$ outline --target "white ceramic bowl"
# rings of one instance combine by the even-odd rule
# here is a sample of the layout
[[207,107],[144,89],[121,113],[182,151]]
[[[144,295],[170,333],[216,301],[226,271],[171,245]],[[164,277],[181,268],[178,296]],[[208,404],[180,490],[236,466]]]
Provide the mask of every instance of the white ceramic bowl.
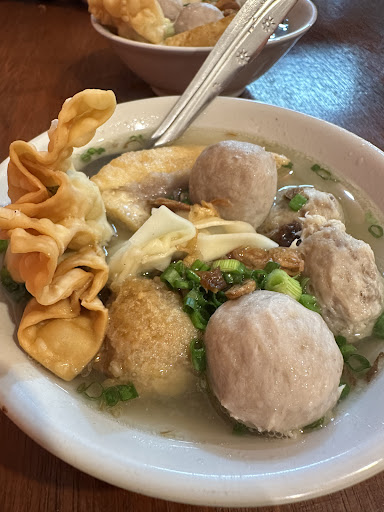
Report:
[[[126,39],[114,34],[107,28],[98,23],[95,18],[91,16],[92,25],[102,36],[108,39],[116,52],[130,69],[151,86],[154,92],[159,95],[172,94],[182,94],[210,52],[211,47],[171,47],[138,42]],[[317,15],[317,10],[311,0],[299,0],[289,14],[289,29],[284,34],[269,40],[262,52],[236,78],[221,94],[235,96],[242,93],[247,84],[251,83],[263,74],[285,54],[315,22]]]
[[[351,395],[338,406],[335,420],[327,426],[297,439],[268,439],[217,434],[208,436],[198,430],[192,434],[181,430],[179,439],[169,439],[158,432],[170,427],[171,417],[150,430],[141,422],[132,418],[120,422],[109,415],[89,407],[76,393],[70,384],[64,384],[31,360],[19,349],[14,337],[14,328],[6,304],[0,303],[0,406],[5,408],[11,420],[46,449],[70,464],[96,477],[126,489],[175,501],[205,505],[249,507],[284,503],[311,498],[338,490],[367,478],[384,468],[384,373],[379,374],[363,391]],[[344,175],[362,187],[383,212],[384,208],[384,153],[360,138],[331,124],[288,110],[247,100],[220,97],[215,100],[193,125],[202,134],[216,130],[246,133],[278,143],[308,155],[318,162]],[[119,105],[114,115],[97,133],[90,146],[125,135],[125,139],[139,130],[153,130],[174,103],[174,97],[148,99]],[[46,132],[32,141],[40,149],[45,149],[48,140]],[[5,189],[6,161],[0,165],[0,192]]]

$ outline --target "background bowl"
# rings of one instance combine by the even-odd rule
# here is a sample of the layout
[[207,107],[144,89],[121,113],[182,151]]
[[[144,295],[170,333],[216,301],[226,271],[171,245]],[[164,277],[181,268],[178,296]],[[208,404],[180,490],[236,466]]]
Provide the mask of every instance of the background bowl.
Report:
[[[384,372],[380,373],[368,386],[349,395],[337,408],[335,419],[324,428],[294,439],[270,439],[224,435],[215,429],[213,435],[197,429],[178,429],[178,436],[171,438],[160,433],[175,428],[175,417],[170,415],[151,426],[129,413],[119,420],[88,405],[76,392],[76,383],[64,383],[34,362],[19,348],[14,338],[14,327],[7,305],[0,301],[0,406],[6,407],[9,418],[37,442],[63,460],[100,479],[126,489],[170,500],[203,505],[250,507],[287,503],[327,494],[358,482],[384,469],[384,392]],[[235,132],[256,138],[261,138],[307,155],[313,160],[357,183],[384,212],[384,153],[360,138],[334,125],[290,110],[241,99],[219,97],[198,117],[192,128],[204,144],[206,134]],[[88,147],[120,143],[115,152],[136,132],[153,132],[177,98],[164,97],[142,100],[118,105],[115,114],[97,132],[94,138],[86,147],[74,150],[78,158]],[[5,177],[7,160],[0,164],[0,202],[7,200],[1,193],[7,189]],[[46,132],[32,141],[39,150],[47,149],[48,138]]]
[[[109,40],[116,52],[131,70],[151,86],[154,92],[159,95],[172,94],[182,94],[210,52],[211,47],[171,47],[138,42],[126,39],[114,34],[107,28],[98,23],[95,18],[91,16],[92,25],[101,35]],[[285,54],[315,22],[317,15],[317,10],[311,0],[299,0],[288,16],[289,24],[288,31],[268,41],[262,52],[250,63],[222,93],[224,95],[236,96],[242,93],[247,84],[251,83],[263,74]]]

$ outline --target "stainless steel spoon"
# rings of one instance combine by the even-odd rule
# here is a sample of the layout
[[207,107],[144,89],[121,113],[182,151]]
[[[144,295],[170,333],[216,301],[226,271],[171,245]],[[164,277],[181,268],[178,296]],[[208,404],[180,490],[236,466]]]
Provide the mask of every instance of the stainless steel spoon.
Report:
[[163,146],[177,139],[189,126],[202,111],[224,88],[237,74],[242,72],[261,51],[276,28],[298,0],[247,0],[222,35],[190,84],[160,125],[148,140],[147,148]]

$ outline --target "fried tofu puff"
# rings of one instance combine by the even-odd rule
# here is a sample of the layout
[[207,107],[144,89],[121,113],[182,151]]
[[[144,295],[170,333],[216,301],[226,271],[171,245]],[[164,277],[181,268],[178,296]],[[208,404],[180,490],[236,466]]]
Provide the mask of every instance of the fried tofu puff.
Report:
[[133,382],[140,395],[157,394],[164,396],[176,396],[191,388],[196,380],[189,357],[189,346],[192,339],[198,336],[198,332],[192,324],[188,316],[182,309],[181,298],[159,281],[142,278],[128,278],[124,283],[109,310],[110,318],[105,346],[98,363],[101,370],[112,377]]

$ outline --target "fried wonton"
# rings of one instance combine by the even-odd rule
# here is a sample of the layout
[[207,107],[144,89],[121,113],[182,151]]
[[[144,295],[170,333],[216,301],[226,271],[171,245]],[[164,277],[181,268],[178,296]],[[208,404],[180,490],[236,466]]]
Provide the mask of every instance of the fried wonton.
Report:
[[0,209],[0,237],[10,240],[4,261],[8,271],[16,282],[25,283],[26,288],[33,297],[26,306],[18,331],[19,344],[35,359],[63,379],[69,380],[76,376],[98,352],[103,339],[107,323],[107,311],[97,296],[107,281],[108,269],[101,246],[112,236],[112,229],[108,223],[99,190],[86,176],[71,169],[70,158],[74,147],[82,146],[91,140],[97,128],[111,116],[115,107],[115,98],[112,91],[85,90],[65,102],[56,122],[52,124],[49,135],[48,151],[38,151],[30,144],[20,141],[11,144],[8,171],[9,194],[12,204]]
[[151,210],[151,199],[169,196],[174,189],[188,189],[189,173],[196,159],[206,146],[191,146],[172,146],[126,153],[115,159],[101,169],[98,174],[93,177],[92,181],[99,187],[108,216],[114,221],[123,224],[131,231],[135,231],[149,218]]
[[112,26],[116,28],[119,35],[137,40],[146,41],[157,44],[163,42],[168,28],[170,24],[169,20],[165,18],[162,10],[157,0],[88,0],[89,10],[103,25]]
[[167,38],[165,41],[165,45],[182,47],[209,47],[214,46],[234,17],[236,15],[232,14],[221,19],[220,20],[196,27],[192,29]]

